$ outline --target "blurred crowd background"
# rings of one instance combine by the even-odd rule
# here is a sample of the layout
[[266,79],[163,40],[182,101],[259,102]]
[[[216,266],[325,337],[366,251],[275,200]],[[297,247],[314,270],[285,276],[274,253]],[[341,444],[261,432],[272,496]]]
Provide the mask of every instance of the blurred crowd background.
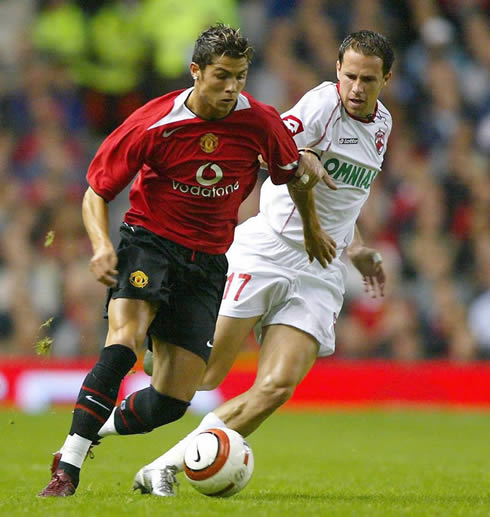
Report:
[[[393,114],[394,125],[383,170],[375,182],[359,223],[366,242],[381,250],[388,276],[388,291],[384,299],[372,299],[364,293],[359,273],[351,268],[344,307],[337,324],[337,356],[347,358],[384,357],[407,361],[429,358],[441,358],[459,361],[490,359],[490,190],[489,167],[490,135],[490,43],[487,0],[105,0],[1,0],[0,5],[0,356],[35,355],[35,343],[44,336],[53,339],[51,356],[95,356],[102,345],[106,326],[101,316],[106,292],[89,273],[90,246],[81,221],[81,198],[86,187],[85,171],[102,139],[145,101],[174,89],[192,86],[188,67],[195,38],[202,29],[218,21],[241,27],[256,49],[246,91],[281,111],[293,105],[304,92],[325,80],[336,81],[335,68],[339,43],[347,33],[362,29],[375,29],[389,37],[397,51],[393,79],[381,98]],[[111,204],[113,242],[118,240],[117,228],[128,202],[126,193]],[[242,220],[257,212],[257,189],[242,208]]]

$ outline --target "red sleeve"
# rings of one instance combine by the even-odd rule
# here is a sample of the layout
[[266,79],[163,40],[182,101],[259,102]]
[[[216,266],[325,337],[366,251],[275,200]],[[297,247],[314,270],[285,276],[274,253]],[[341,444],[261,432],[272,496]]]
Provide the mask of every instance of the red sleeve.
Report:
[[136,175],[144,163],[148,133],[135,112],[126,121],[107,137],[101,145],[89,167],[86,180],[96,193],[103,197],[106,201],[110,201],[125,188]]
[[264,158],[269,167],[269,174],[274,184],[283,184],[288,182],[293,178],[298,166],[299,154],[296,144],[291,134],[284,124],[279,114],[275,109],[270,107],[269,114],[269,125],[267,143],[267,149]]

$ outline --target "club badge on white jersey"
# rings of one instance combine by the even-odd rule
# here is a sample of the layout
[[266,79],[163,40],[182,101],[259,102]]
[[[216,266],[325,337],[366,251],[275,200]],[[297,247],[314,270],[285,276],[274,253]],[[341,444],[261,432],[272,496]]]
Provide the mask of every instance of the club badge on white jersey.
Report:
[[[283,121],[293,135],[298,147],[311,147],[320,154],[324,166],[338,187],[337,191],[330,190],[325,184],[319,183],[315,188],[316,207],[323,228],[336,241],[338,251],[343,250],[352,241],[355,224],[361,209],[369,194],[371,185],[380,171],[392,126],[392,119],[390,114],[380,101],[377,102],[376,111],[371,121],[366,122],[349,115],[343,106],[335,83],[324,82],[304,95],[294,107],[282,115]],[[301,220],[290,197],[286,186],[274,186],[269,179],[262,186],[260,209],[274,230],[288,240],[295,241],[299,246],[303,246],[303,230]]]

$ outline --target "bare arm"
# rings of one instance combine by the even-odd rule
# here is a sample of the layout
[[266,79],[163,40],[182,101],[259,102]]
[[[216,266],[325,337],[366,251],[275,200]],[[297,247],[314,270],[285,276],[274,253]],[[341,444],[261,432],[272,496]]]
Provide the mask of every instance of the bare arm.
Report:
[[364,246],[364,242],[359,230],[358,226],[356,223],[355,227],[353,240],[347,249],[347,254],[348,252],[349,257],[351,257],[351,253],[355,253],[358,249]]
[[[287,184],[290,195],[302,219],[305,248],[311,262],[316,258],[324,268],[327,266],[327,262],[330,263],[336,255],[336,242],[321,228],[316,211],[314,194],[312,187],[319,181],[320,177],[332,189],[336,191],[337,187],[323,167],[315,152],[310,152],[307,150],[300,151],[300,165],[296,173],[296,177]],[[318,173],[313,180],[310,176],[308,181],[301,181],[303,177],[309,176],[309,171],[315,168]],[[262,155],[258,155],[258,159],[262,168],[267,169],[267,164],[263,159]]]
[[357,225],[356,224],[354,238],[347,250],[347,253],[352,262],[362,275],[366,293],[370,291],[373,298],[377,297],[377,295],[384,296],[384,290],[386,277],[383,267],[381,254],[375,249],[366,247],[363,240]]
[[319,156],[313,149],[305,148],[300,150],[300,156],[298,168],[295,174],[295,178],[290,183],[290,185],[299,190],[311,190],[321,179],[331,190],[337,190],[337,187],[323,166],[319,158]]
[[108,206],[104,199],[100,196],[89,186],[84,196],[82,204],[82,214],[85,227],[92,245],[93,253],[90,263],[90,269],[98,281],[110,287],[116,286],[116,277],[118,273],[116,269],[117,263],[117,256],[112,243],[109,237],[109,221]]
[[311,262],[316,258],[324,268],[336,257],[336,243],[321,227],[316,211],[314,193],[312,189],[306,191],[297,189],[292,185],[288,183],[288,189],[291,197],[302,219],[305,248]]

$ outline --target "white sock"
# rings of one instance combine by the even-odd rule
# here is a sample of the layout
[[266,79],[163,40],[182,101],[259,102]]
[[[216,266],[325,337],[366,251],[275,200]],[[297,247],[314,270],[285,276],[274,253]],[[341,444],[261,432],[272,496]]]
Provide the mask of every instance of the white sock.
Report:
[[204,430],[217,427],[226,427],[226,424],[213,413],[211,411],[203,418],[198,427],[191,432],[173,447],[145,467],[149,469],[162,469],[166,466],[171,465],[177,467],[178,472],[183,471],[184,455],[187,446],[191,438]]
[[210,412],[204,416],[196,430],[202,431],[203,430],[213,428],[217,428],[228,427],[214,412]]
[[110,435],[117,435],[119,434],[116,429],[115,426],[115,412],[117,408],[115,407],[106,421],[97,434],[102,437],[104,437]]
[[[61,448],[57,451],[56,452],[63,454],[63,453],[65,449],[65,445],[70,442],[71,435],[67,435],[67,438],[66,438],[64,443]],[[55,454],[57,453],[52,453]]]
[[83,462],[92,443],[92,441],[88,439],[82,437],[77,434],[68,436],[62,448],[63,450],[62,454],[61,461],[68,463],[77,467],[81,468]]

